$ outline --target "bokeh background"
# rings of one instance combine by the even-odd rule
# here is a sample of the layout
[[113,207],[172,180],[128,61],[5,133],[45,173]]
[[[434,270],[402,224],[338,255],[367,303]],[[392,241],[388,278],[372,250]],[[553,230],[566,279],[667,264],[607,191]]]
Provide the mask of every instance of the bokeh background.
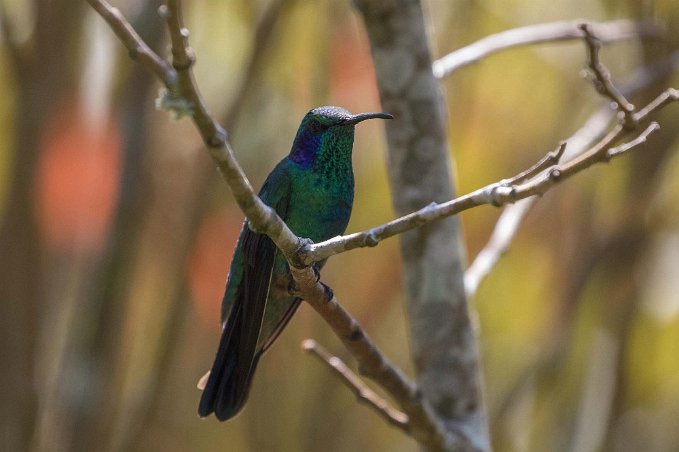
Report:
[[[305,305],[260,365],[246,410],[226,424],[197,418],[197,380],[210,367],[219,337],[218,314],[230,256],[243,217],[213,166],[189,119],[176,120],[153,106],[160,85],[130,59],[106,25],[80,0],[33,1],[1,0],[0,71],[0,442],[2,450],[331,451],[416,451],[416,443],[360,405],[330,372],[301,351],[299,342],[310,336],[353,364],[329,328]],[[529,214],[512,246],[474,297],[484,361],[486,397],[494,444],[498,451],[679,451],[679,224],[679,106],[662,113],[663,128],[647,146],[606,166],[600,165],[549,191]],[[186,2],[186,19],[198,60],[195,75],[213,113],[226,125],[239,160],[255,187],[288,151],[300,118],[315,105],[336,104],[355,112],[380,110],[368,44],[362,23],[349,1],[247,0]],[[458,191],[464,193],[522,170],[570,135],[604,103],[581,73],[586,57],[582,42],[570,42],[511,50],[455,72],[443,81]],[[507,28],[549,21],[582,18],[599,21],[623,18],[651,20],[666,30],[663,40],[621,42],[605,46],[601,56],[617,80],[624,81],[640,66],[679,49],[679,3],[675,0],[455,0],[425,1],[435,57]],[[402,299],[398,241],[391,238],[373,249],[357,250],[334,257],[324,269],[324,279],[393,361],[412,374]],[[367,122],[357,129],[354,160],[358,191],[349,231],[358,231],[393,219],[385,168],[385,145],[380,122]],[[153,48],[167,55],[166,39],[155,1],[115,2]],[[501,210],[483,206],[462,215],[469,260],[484,246]],[[679,81],[674,74],[633,99],[640,103]]]

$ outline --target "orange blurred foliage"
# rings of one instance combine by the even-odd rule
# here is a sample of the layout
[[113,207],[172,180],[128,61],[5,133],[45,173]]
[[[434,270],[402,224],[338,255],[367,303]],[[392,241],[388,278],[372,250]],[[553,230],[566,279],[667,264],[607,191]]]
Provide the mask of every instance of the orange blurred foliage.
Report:
[[71,101],[66,101],[67,107],[59,108],[41,137],[41,157],[38,170],[37,193],[39,224],[48,245],[63,250],[76,248],[95,251],[102,246],[117,201],[121,143],[118,125],[109,119],[103,124],[92,123]]

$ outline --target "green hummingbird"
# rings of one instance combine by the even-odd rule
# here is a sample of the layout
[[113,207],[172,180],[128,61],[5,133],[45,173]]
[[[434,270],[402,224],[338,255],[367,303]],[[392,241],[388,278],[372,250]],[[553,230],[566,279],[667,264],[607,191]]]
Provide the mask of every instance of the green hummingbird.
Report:
[[[221,310],[222,335],[212,369],[200,382],[199,387],[204,387],[198,410],[199,416],[205,417],[214,412],[219,421],[228,420],[237,414],[244,405],[257,364],[261,356],[272,344],[287,324],[302,300],[294,294],[294,284],[286,259],[268,236],[251,231],[246,220],[242,228],[231,263]],[[325,106],[308,111],[300,124],[289,155],[280,161],[267,178],[259,194],[263,202],[274,209],[296,235],[318,242],[343,234],[349,221],[354,198],[354,180],[351,162],[355,124],[371,118],[392,119],[392,115],[385,113],[364,113],[354,115],[341,107]],[[325,261],[314,263],[315,272],[319,272]]]

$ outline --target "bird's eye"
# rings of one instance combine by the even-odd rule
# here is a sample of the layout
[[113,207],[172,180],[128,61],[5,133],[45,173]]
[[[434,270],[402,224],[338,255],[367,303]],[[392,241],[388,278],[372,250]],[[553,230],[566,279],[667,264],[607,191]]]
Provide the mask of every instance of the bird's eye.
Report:
[[324,128],[322,124],[317,120],[313,119],[315,120],[311,120],[309,124],[309,128],[312,133],[317,133],[321,132]]

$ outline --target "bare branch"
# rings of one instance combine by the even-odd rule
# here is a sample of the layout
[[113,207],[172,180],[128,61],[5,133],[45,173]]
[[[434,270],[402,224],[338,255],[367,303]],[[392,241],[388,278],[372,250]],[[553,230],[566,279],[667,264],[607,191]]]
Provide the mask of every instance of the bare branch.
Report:
[[[616,125],[607,135],[589,149],[579,156],[566,163],[549,167],[530,180],[521,184],[508,186],[501,182],[490,184],[475,191],[443,203],[432,203],[417,211],[368,230],[334,238],[317,244],[305,245],[300,251],[300,260],[305,263],[310,263],[328,258],[330,256],[356,248],[376,246],[382,240],[422,226],[443,218],[454,215],[477,206],[488,204],[499,206],[544,193],[557,183],[571,177],[596,163],[607,162],[612,157],[607,153],[627,132],[622,125]],[[661,108],[679,99],[679,90],[670,88],[634,115],[636,123],[641,123]],[[623,154],[618,148],[615,157]],[[626,148],[625,152],[632,148]]]
[[317,358],[321,362],[328,366],[355,395],[359,401],[368,405],[389,423],[407,432],[409,431],[408,415],[394,408],[384,399],[369,387],[339,358],[332,355],[313,339],[306,339],[302,344],[303,350],[310,353]]
[[636,120],[633,114],[635,108],[616,87],[612,82],[610,72],[600,60],[599,53],[601,46],[601,41],[598,36],[594,34],[588,23],[583,23],[578,26],[584,32],[584,42],[586,43],[588,51],[588,64],[594,85],[598,92],[612,101],[617,109],[622,113],[622,118],[625,128],[632,129],[636,127]]
[[[488,36],[467,46],[457,50],[433,62],[433,70],[435,77],[442,78],[462,67],[476,62],[493,53],[519,46],[579,39],[584,37],[583,31],[578,27],[583,23],[580,21],[563,21],[550,23],[534,25],[512,29],[496,34]],[[597,23],[591,23],[591,25],[602,42],[610,42],[628,39],[645,38],[658,38],[661,34],[660,29],[655,25],[626,20]]]
[[647,141],[649,135],[654,132],[660,129],[660,127],[658,123],[654,121],[636,138],[627,143],[611,148],[607,152],[608,157],[611,158],[615,157],[643,144]]
[[664,92],[635,114],[635,120],[639,122],[647,118],[659,110],[671,103],[679,100],[679,90],[673,88],[669,88]]
[[[465,274],[465,289],[470,296],[476,293],[479,285],[492,269],[496,262],[506,251],[523,218],[527,212],[539,198],[533,197],[506,207],[500,217],[488,243],[477,256]],[[564,152],[563,159],[569,161],[586,151],[596,139],[602,136],[613,117],[612,109],[604,106],[594,113],[581,128],[565,141],[568,145]],[[662,77],[667,77],[669,73],[679,68],[679,52],[674,52],[670,57],[640,69],[621,91],[627,95],[631,95],[655,82]],[[665,105],[677,96],[673,89],[665,92],[637,114],[646,117],[653,111],[661,105]],[[635,141],[653,132],[656,126],[651,125],[653,130],[645,131]],[[616,153],[614,148],[609,151]]]

